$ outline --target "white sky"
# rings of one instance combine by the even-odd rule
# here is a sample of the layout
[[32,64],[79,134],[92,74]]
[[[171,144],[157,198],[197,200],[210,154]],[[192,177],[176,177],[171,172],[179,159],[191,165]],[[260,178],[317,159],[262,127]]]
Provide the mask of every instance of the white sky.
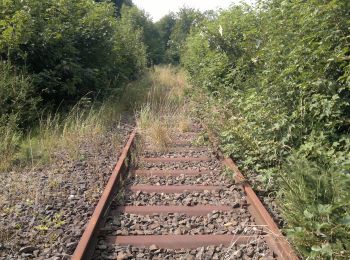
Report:
[[[139,8],[143,9],[152,16],[154,21],[157,21],[165,15],[171,11],[176,13],[181,7],[185,6],[201,10],[201,11],[210,10],[214,10],[218,8],[227,8],[232,4],[241,2],[241,0],[183,0],[133,0],[133,3],[139,7]],[[255,0],[247,0],[244,2],[250,3]]]

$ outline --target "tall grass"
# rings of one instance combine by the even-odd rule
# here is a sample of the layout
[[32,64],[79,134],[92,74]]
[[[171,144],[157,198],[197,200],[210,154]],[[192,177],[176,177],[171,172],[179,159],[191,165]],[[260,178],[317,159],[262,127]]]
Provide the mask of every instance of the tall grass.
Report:
[[[184,122],[182,120],[186,103],[184,97],[188,86],[184,72],[168,65],[167,67],[156,67],[149,75],[151,83],[148,92],[146,101],[136,113],[137,124],[140,132],[145,137],[147,137],[145,141],[149,142],[155,148],[161,150],[166,150],[172,142],[174,131],[173,132],[174,122]],[[182,129],[186,130],[185,124],[183,123]]]
[[13,156],[17,148],[17,146],[21,138],[21,134],[17,131],[17,127],[15,123],[10,119],[4,124],[0,125],[0,171],[7,169],[10,167]]
[[30,165],[33,167],[49,163],[56,159],[58,153],[72,159],[77,159],[80,155],[80,145],[85,140],[93,141],[104,133],[111,124],[116,124],[120,117],[120,108],[112,106],[110,101],[98,106],[93,106],[89,108],[82,107],[80,102],[73,107],[67,115],[63,116],[58,114],[54,115],[50,114],[40,119],[38,128],[29,133],[22,141],[19,148],[12,158],[18,166],[23,166]]
[[175,122],[179,122],[179,129],[184,132],[188,127],[188,119],[183,113],[185,105],[184,94],[187,90],[188,86],[183,72],[173,67],[157,67],[145,73],[144,77],[128,84],[108,100],[100,104],[91,104],[85,97],[79,102],[66,114],[55,114],[43,115],[40,119],[38,125],[26,134],[21,133],[17,128],[14,120],[0,126],[0,171],[4,171],[14,167],[35,167],[48,164],[59,158],[77,159],[81,156],[80,151],[81,145],[84,140],[94,141],[99,136],[103,135],[113,125],[118,123],[122,117],[128,114],[131,118],[136,111],[137,123],[141,132],[146,132],[155,146],[164,149],[170,144],[172,137],[171,128]]
[[101,103],[97,103],[91,104],[90,100],[86,98],[82,98],[68,113],[44,114],[40,117],[38,124],[27,133],[23,133],[18,129],[14,115],[6,119],[6,124],[0,124],[0,171],[6,171],[12,169],[30,166],[32,168],[52,163],[54,160],[58,159],[58,155],[63,156],[68,159],[77,159],[81,156],[80,151],[81,145],[84,140],[94,141],[113,126],[119,123],[123,115],[130,114],[146,100],[148,86],[150,81],[149,74],[145,74],[145,76],[136,81],[129,83],[118,93],[113,94],[109,99]]
[[0,171],[9,167],[11,159],[17,148],[21,138],[21,134],[18,128],[26,126],[32,121],[35,113],[37,103],[39,100],[33,93],[34,88],[30,77],[23,71],[16,69],[11,63],[0,60]]

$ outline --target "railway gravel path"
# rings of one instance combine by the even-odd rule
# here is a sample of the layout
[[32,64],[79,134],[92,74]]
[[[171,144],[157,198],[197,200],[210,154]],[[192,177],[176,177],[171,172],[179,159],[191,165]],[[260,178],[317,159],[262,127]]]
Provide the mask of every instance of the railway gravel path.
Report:
[[216,259],[275,259],[275,255],[265,241],[266,230],[257,224],[248,210],[248,204],[245,193],[241,184],[235,184],[232,178],[227,177],[227,171],[221,162],[208,147],[198,147],[193,144],[198,135],[197,131],[183,134],[177,134],[176,141],[166,152],[159,152],[150,145],[146,143],[138,157],[137,167],[126,181],[124,189],[113,201],[105,225],[101,230],[98,243],[95,252],[94,259]]

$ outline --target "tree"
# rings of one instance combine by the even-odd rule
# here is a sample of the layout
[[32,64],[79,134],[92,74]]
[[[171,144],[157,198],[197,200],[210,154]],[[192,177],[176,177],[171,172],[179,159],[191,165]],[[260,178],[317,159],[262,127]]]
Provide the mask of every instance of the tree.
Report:
[[193,26],[198,26],[204,19],[204,15],[197,10],[190,8],[185,7],[180,9],[180,10],[176,15],[176,21],[173,27],[168,44],[167,55],[168,60],[172,63],[178,64],[180,61],[180,54],[183,45]]
[[20,1],[10,0],[5,3],[0,1],[0,19],[1,23],[0,34],[0,55],[6,60],[10,60],[14,66],[25,68],[32,77],[35,90],[35,95],[41,97],[43,107],[50,107],[54,109],[64,100],[67,105],[74,104],[83,96],[89,93],[95,96],[102,96],[108,94],[111,89],[136,76],[145,64],[144,59],[145,55],[142,40],[138,31],[133,30],[130,23],[123,23],[115,18],[115,8],[112,3],[83,0],[70,1],[66,0],[57,1],[43,0],[26,0]]
[[139,10],[136,6],[122,6],[122,19],[128,20],[131,23],[134,30],[139,30],[142,35],[142,39],[145,45],[148,58],[148,65],[157,64],[161,63],[164,55],[164,50],[161,39],[160,34],[155,25],[152,21],[148,14],[146,14],[143,10]]
[[[176,18],[174,13],[171,13],[161,18],[155,25],[159,33],[161,40],[162,47],[164,51],[164,54],[165,56],[165,51],[169,46],[169,40],[176,22]],[[164,56],[163,58],[163,62],[166,62],[167,60],[168,59]]]

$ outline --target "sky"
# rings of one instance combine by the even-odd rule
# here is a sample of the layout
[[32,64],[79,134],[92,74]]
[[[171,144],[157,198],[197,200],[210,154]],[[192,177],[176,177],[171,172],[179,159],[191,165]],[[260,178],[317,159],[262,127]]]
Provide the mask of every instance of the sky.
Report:
[[[133,3],[137,5],[139,8],[143,9],[148,13],[149,13],[155,22],[171,11],[174,12],[178,11],[180,8],[184,6],[193,8],[198,9],[202,11],[209,10],[214,10],[218,8],[227,8],[232,4],[241,2],[241,0],[133,0]],[[250,3],[254,0],[246,0],[247,3]]]

